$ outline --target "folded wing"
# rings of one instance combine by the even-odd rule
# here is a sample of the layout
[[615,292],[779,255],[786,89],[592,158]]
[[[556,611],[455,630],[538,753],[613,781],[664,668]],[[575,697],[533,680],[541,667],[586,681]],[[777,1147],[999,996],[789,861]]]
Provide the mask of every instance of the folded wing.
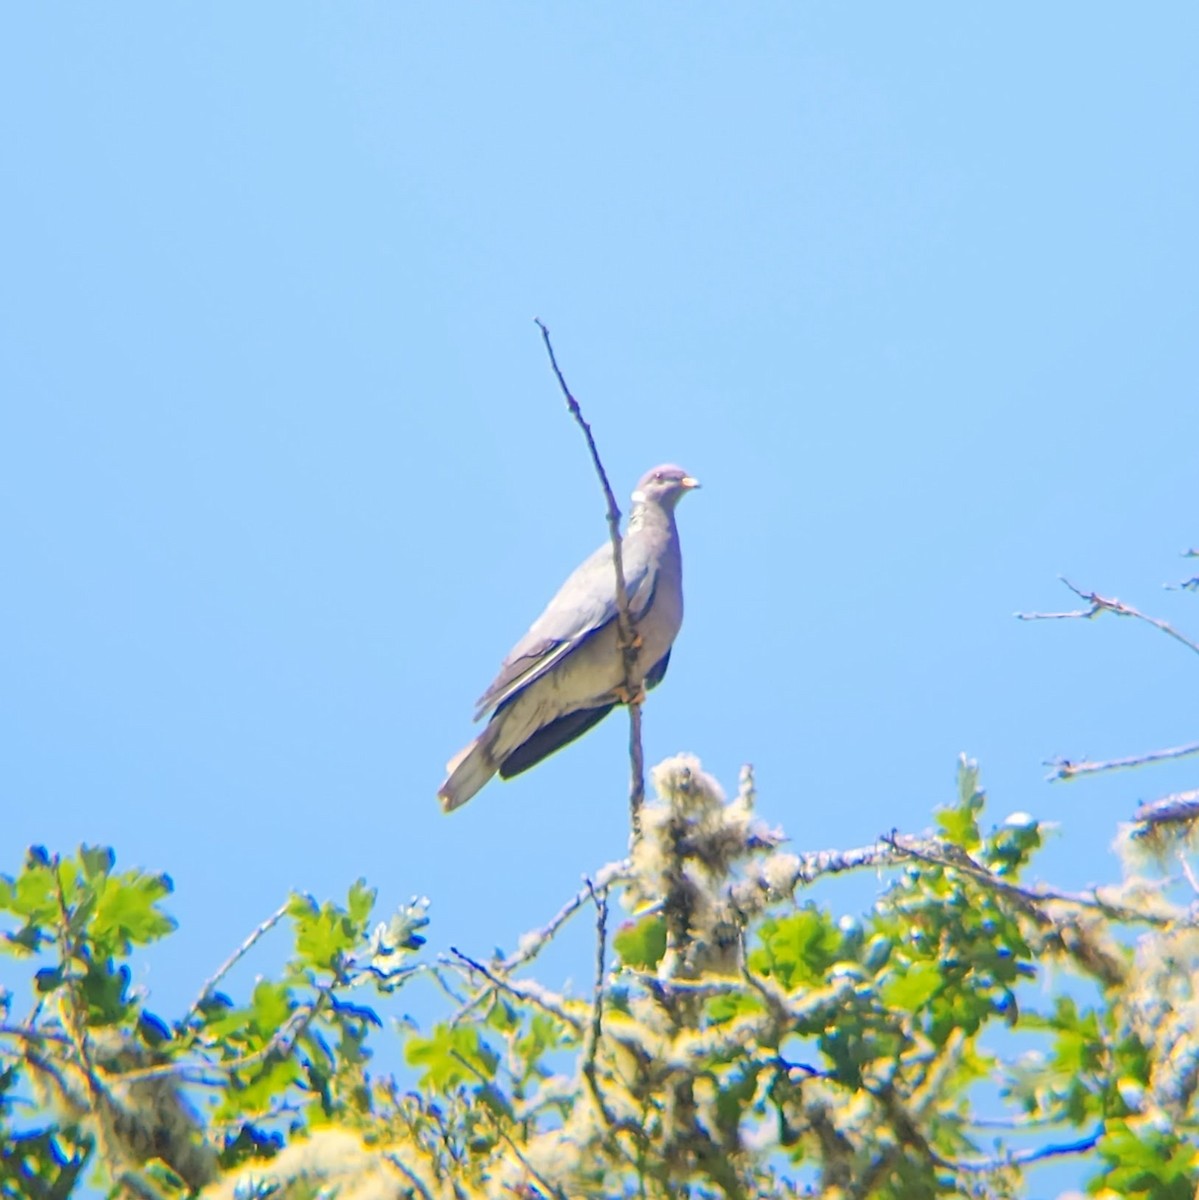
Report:
[[[610,543],[597,550],[570,576],[536,621],[503,661],[499,674],[476,704],[475,720],[498,708],[617,617],[615,573]],[[638,620],[652,599],[656,570],[652,568],[645,547],[627,538],[621,553],[631,618]],[[565,740],[570,741],[586,730],[580,729]]]

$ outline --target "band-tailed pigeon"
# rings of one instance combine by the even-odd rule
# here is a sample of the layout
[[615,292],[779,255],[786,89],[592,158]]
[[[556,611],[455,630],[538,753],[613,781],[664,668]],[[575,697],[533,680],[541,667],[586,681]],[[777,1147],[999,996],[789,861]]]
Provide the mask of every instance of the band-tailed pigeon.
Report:
[[[492,713],[484,731],[447,764],[448,776],[438,792],[444,811],[451,811],[468,801],[498,772],[504,780],[524,771],[593,727],[624,699],[625,669],[618,636],[615,573],[611,543],[604,544],[573,573],[504,662],[497,677],[478,702],[475,719]],[[674,510],[683,495],[700,484],[680,467],[663,464],[644,475],[633,494],[634,503],[622,545],[622,563],[631,615],[639,643],[637,669],[649,689],[662,680],[683,616],[681,555]]]

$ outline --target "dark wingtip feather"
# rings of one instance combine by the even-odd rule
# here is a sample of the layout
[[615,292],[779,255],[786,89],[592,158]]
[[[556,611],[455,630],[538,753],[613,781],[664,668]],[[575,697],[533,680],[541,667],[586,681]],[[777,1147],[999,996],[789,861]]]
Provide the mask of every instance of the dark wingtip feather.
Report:
[[531,768],[559,749],[580,737],[607,716],[616,705],[613,703],[593,709],[583,709],[560,717],[538,730],[507,757],[500,766],[499,773],[502,779],[509,779]]

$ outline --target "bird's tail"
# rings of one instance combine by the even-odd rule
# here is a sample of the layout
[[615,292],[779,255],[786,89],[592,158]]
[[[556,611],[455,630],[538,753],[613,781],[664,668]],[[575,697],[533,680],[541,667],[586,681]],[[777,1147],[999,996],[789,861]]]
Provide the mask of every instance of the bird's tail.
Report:
[[450,812],[466,803],[494,776],[498,768],[491,758],[489,747],[488,729],[454,756],[447,764],[447,777],[439,789],[438,794],[444,812]]

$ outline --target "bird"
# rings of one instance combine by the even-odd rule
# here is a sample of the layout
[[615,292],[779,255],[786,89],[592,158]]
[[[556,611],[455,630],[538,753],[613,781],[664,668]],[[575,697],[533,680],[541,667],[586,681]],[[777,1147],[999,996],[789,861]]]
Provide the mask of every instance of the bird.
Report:
[[[466,803],[496,774],[507,780],[527,770],[600,723],[617,704],[640,698],[627,695],[625,663],[619,639],[613,547],[608,541],[576,569],[504,660],[497,676],[477,702],[474,720],[490,717],[482,732],[447,763],[447,776],[437,794],[446,813]],[[682,563],[674,509],[685,494],[701,485],[698,480],[676,464],[663,464],[645,473],[632,494],[633,504],[621,546],[622,565],[637,654],[637,673],[648,690],[662,681],[683,616]]]

